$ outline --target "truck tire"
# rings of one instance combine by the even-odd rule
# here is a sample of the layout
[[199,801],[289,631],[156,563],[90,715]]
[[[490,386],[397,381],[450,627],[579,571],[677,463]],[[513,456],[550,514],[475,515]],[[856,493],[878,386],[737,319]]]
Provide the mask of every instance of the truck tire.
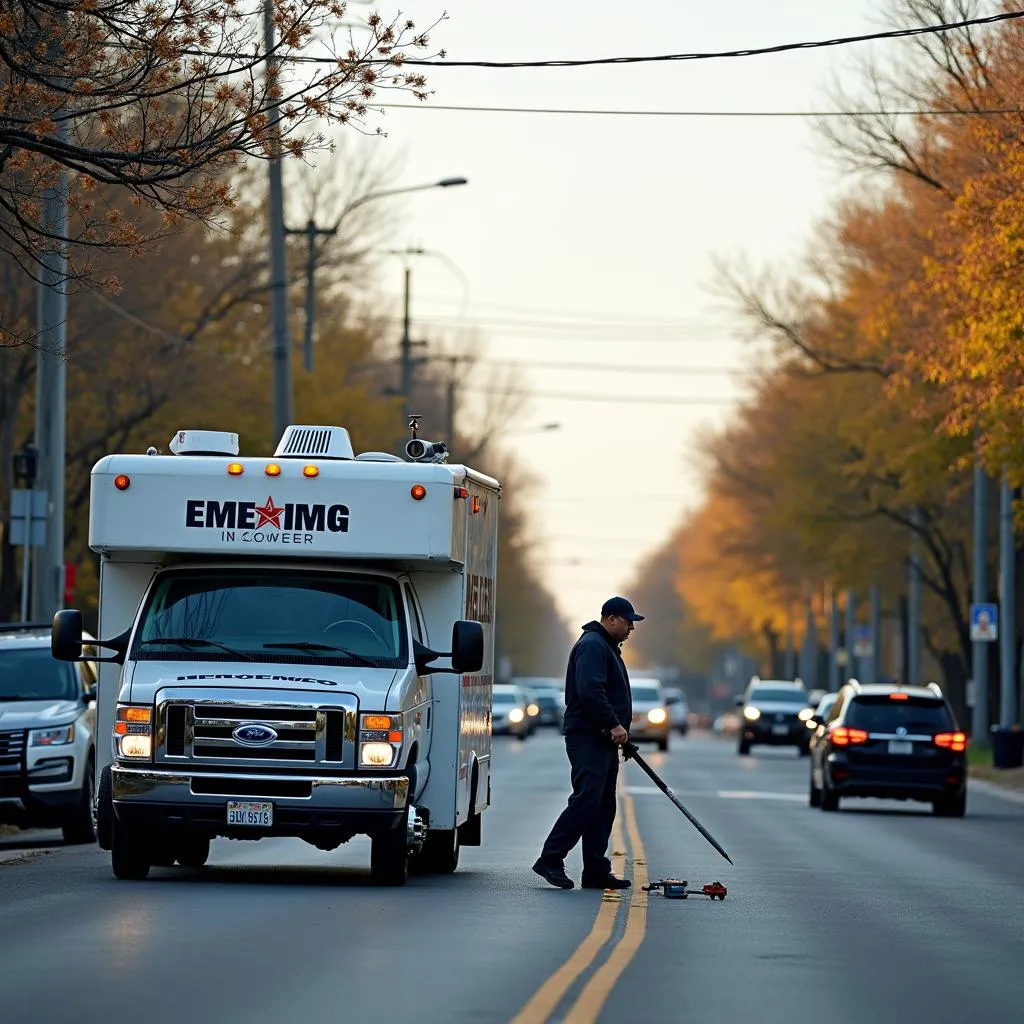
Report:
[[131,828],[120,822],[114,817],[112,830],[111,859],[113,873],[119,880],[141,880],[147,878],[151,867],[148,838],[145,833]]
[[209,837],[190,835],[178,839],[175,846],[175,858],[180,867],[195,869],[202,868],[208,860],[211,842]]
[[669,748],[669,739],[670,738],[666,737],[657,741],[658,750],[661,752],[668,752]]
[[86,762],[80,801],[62,825],[62,833],[65,843],[70,845],[91,844],[97,840],[93,822],[93,807],[95,784],[95,771],[91,758]]
[[451,874],[457,869],[461,849],[457,829],[452,830],[438,830],[428,831],[422,850],[412,861],[411,868],[416,874]]
[[371,879],[375,885],[388,886],[401,886],[407,883],[409,875],[409,855],[404,817],[397,826],[371,836]]
[[108,851],[112,850],[113,812],[111,768],[108,764],[101,772],[95,810],[95,827],[97,840],[101,849]]

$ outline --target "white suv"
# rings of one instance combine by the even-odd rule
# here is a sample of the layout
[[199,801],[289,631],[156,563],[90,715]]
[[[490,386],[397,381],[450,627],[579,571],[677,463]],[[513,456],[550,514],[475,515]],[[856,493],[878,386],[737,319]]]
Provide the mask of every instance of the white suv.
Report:
[[50,624],[18,623],[0,625],[0,822],[25,828],[60,827],[67,843],[94,843],[93,798],[95,783],[95,709],[96,665],[92,662],[66,663],[55,660],[50,652]]

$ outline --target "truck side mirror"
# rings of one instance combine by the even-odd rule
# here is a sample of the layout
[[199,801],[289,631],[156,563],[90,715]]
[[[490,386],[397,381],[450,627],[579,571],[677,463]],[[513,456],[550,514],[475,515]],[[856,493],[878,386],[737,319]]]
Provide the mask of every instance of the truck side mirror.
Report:
[[482,668],[484,657],[484,640],[483,627],[479,622],[468,620],[459,620],[454,623],[452,634],[452,651],[451,658],[453,670],[459,674],[478,672]]
[[57,660],[74,662],[81,659],[83,652],[83,622],[81,612],[76,609],[66,609],[57,612],[54,616],[51,628],[51,654]]
[[745,704],[743,695],[737,695],[734,699],[734,706],[741,707]]

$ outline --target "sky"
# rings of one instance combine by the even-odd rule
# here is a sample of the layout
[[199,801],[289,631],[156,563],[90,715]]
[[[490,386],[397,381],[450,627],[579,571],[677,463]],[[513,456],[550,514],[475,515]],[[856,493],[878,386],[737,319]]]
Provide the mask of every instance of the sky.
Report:
[[[388,137],[363,143],[402,155],[400,185],[464,175],[466,187],[428,190],[402,200],[401,243],[442,253],[413,261],[411,297],[414,332],[440,350],[447,330],[475,327],[485,363],[522,363],[518,385],[536,393],[507,425],[508,440],[537,479],[527,504],[544,580],[573,627],[594,617],[605,597],[622,590],[637,563],[657,548],[686,512],[699,506],[703,491],[693,452],[700,433],[727,424],[755,359],[739,320],[714,291],[716,258],[778,268],[796,267],[815,224],[853,182],[843,177],[807,119],[572,116],[441,111],[387,109],[376,119]],[[862,0],[734,0],[727,5],[638,0],[617,7],[580,0],[526,0],[506,5],[487,0],[408,0],[400,9],[423,27],[448,11],[431,38],[450,60],[540,60],[739,49],[863,33],[893,27],[887,3]],[[857,60],[901,44],[873,43],[739,59],[552,69],[428,68],[432,97],[426,105],[526,106],[664,110],[829,110],[829,90],[837,76],[852,84]],[[461,414],[471,418],[488,399],[486,375],[460,394]],[[384,263],[379,296],[395,302],[401,289],[402,265]],[[416,103],[398,93],[383,102]],[[659,610],[639,608],[656,625]]]

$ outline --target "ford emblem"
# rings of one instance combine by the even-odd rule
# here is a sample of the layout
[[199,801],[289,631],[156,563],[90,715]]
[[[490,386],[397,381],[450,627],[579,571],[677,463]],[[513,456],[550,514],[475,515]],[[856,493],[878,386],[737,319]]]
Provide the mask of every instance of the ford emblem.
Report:
[[272,728],[266,725],[257,723],[247,723],[236,728],[231,735],[239,743],[246,746],[255,747],[267,746],[278,739],[278,733]]

